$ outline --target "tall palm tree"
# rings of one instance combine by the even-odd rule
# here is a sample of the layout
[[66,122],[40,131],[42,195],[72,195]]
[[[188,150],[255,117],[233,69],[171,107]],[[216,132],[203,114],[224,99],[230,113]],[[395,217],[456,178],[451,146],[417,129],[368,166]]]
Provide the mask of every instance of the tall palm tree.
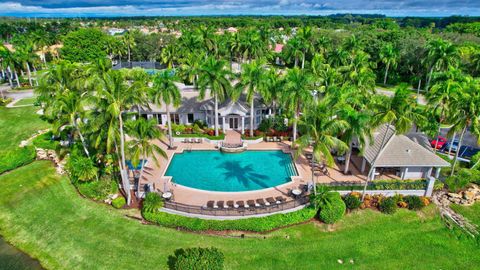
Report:
[[251,62],[242,65],[242,72],[239,77],[239,80],[235,87],[237,95],[233,96],[236,100],[237,96],[246,91],[246,96],[247,100],[250,104],[250,136],[253,137],[253,133],[255,121],[254,112],[254,103],[255,95],[259,94],[262,96],[267,96],[267,91],[265,86],[266,78],[265,69],[264,64],[266,63],[262,60],[255,60]]
[[388,76],[388,74],[390,67],[394,67],[393,68],[397,65],[399,54],[398,50],[390,43],[386,43],[381,49],[379,54],[380,58],[380,59],[385,66],[384,85],[386,85]]
[[449,67],[449,70],[446,72],[438,74],[435,78],[435,83],[427,94],[426,97],[428,104],[432,111],[438,113],[439,117],[438,121],[438,125],[436,137],[436,144],[433,151],[437,151],[438,137],[442,125],[446,119],[447,115],[449,115],[451,110],[454,110],[451,107],[452,100],[457,94],[456,92],[460,90],[462,81],[464,81],[464,74],[461,73],[461,71],[453,67]]
[[264,97],[265,101],[270,102],[271,106],[273,110],[273,114],[276,114],[277,106],[278,103],[281,98],[282,90],[283,92],[284,80],[284,76],[278,72],[275,68],[272,67],[266,71],[265,78],[265,87],[268,92]]
[[145,82],[128,82],[120,71],[113,70],[109,70],[98,78],[94,78],[95,82],[95,89],[94,94],[95,100],[94,104],[99,107],[98,110],[102,112],[108,123],[108,127],[106,131],[106,140],[107,152],[111,152],[111,149],[114,147],[119,158],[119,167],[123,185],[128,205],[131,201],[130,184],[128,179],[125,156],[125,142],[124,119],[124,114],[135,106],[148,106],[146,96],[146,90],[144,86]]
[[150,91],[150,97],[151,101],[155,103],[160,105],[164,104],[166,108],[169,140],[169,147],[173,149],[173,138],[171,125],[170,108],[170,104],[177,108],[181,102],[181,95],[179,90],[175,83],[179,79],[169,70],[165,70],[156,74],[153,79],[153,85]]
[[395,132],[398,134],[402,134],[408,132],[411,128],[414,122],[423,117],[419,115],[415,109],[417,105],[416,99],[414,98],[407,85],[403,84],[396,89],[394,96],[390,98],[385,96],[376,96],[377,100],[374,101],[374,112],[372,124],[372,127],[378,127],[385,124],[387,129],[383,137],[378,151],[373,160],[365,182],[364,191],[362,197],[363,200],[368,183],[369,180],[371,180],[374,168],[381,151],[385,145],[388,134],[391,126],[395,126]]
[[131,60],[131,52],[132,48],[136,46],[135,39],[132,32],[131,31],[127,31],[123,36],[122,41],[123,39],[123,42],[127,48],[128,57],[128,61],[130,64]]
[[291,63],[292,59],[294,62],[294,67],[298,66],[299,59],[304,57],[303,50],[303,45],[300,39],[295,37],[288,41],[285,47],[284,54],[286,58],[287,61]]
[[429,90],[430,83],[434,71],[443,71],[447,70],[449,66],[457,66],[459,62],[459,52],[457,46],[449,42],[445,41],[441,39],[437,39],[429,41],[426,47],[427,51],[427,55],[425,61],[428,66],[429,70],[427,76],[426,90]]
[[195,89],[198,85],[197,80],[198,82],[198,76],[199,68],[204,59],[205,52],[200,52],[200,51],[196,53],[190,53],[180,60],[181,62],[179,70],[180,75],[184,81],[185,80],[188,83],[193,83]]
[[172,44],[170,44],[168,45],[162,49],[160,57],[163,64],[164,63],[169,69],[175,67],[175,61],[177,57],[176,51],[176,46]]
[[306,55],[312,51],[313,49],[313,37],[312,28],[308,26],[307,26],[300,28],[296,36],[297,37],[298,37],[301,43],[302,49],[303,47],[302,57],[302,61],[301,68],[304,69]]
[[297,124],[300,114],[302,110],[302,106],[306,106],[313,101],[312,86],[312,77],[304,70],[303,70],[296,67],[288,70],[286,75],[285,80],[284,90],[282,94],[282,101],[286,109],[294,114],[293,129],[293,135],[292,148],[295,148],[295,143],[297,136]]
[[145,165],[145,161],[149,157],[158,165],[159,161],[156,155],[160,155],[165,158],[168,157],[161,147],[151,142],[152,140],[161,139],[163,134],[158,128],[154,119],[147,120],[143,118],[139,118],[138,120],[130,121],[126,122],[126,129],[131,139],[128,143],[128,147],[132,160],[133,166],[140,165],[140,171],[136,188],[137,192],[136,196],[140,199],[140,183],[143,176]]
[[453,175],[465,134],[467,129],[470,129],[471,133],[478,137],[480,136],[480,79],[473,79],[470,77],[466,77],[465,82],[461,83],[461,84],[452,101],[452,108],[454,108],[451,113],[449,119],[453,125],[449,133],[461,131],[458,146],[454,160],[452,164],[451,175]]
[[214,116],[215,122],[214,126],[215,130],[215,136],[218,136],[218,102],[224,100],[231,91],[232,87],[230,81],[231,72],[226,68],[226,62],[222,60],[216,60],[214,56],[209,56],[203,64],[199,68],[199,73],[198,84],[200,91],[199,99],[204,99],[207,89],[214,100],[214,111],[215,115]]
[[[324,163],[329,166],[334,165],[334,158],[331,153],[333,149],[340,153],[345,152],[348,148],[347,144],[337,137],[348,128],[348,123],[344,120],[335,117],[335,113],[332,109],[331,104],[325,99],[323,99],[318,102],[312,103],[307,107],[306,107],[299,126],[303,135],[298,138],[298,149],[296,152],[297,157],[305,149],[311,146],[313,151],[313,158],[315,162]],[[312,179],[315,195],[316,193],[316,185],[314,182],[314,174],[312,169]]]

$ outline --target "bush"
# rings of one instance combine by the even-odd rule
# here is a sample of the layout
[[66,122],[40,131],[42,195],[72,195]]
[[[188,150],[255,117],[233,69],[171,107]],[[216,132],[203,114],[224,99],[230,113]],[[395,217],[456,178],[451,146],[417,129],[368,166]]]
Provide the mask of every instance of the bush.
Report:
[[396,211],[398,207],[397,205],[397,201],[395,197],[386,197],[388,198],[384,198],[379,204],[379,209],[382,213],[389,214],[394,214]]
[[152,192],[148,192],[143,202],[143,206],[142,211],[147,212],[154,213],[152,212],[157,212],[159,208],[162,208],[164,203],[162,198],[158,193]]
[[53,133],[50,131],[36,137],[32,140],[33,145],[38,148],[46,149],[57,150],[59,146],[59,141],[53,140]]
[[187,269],[192,270],[220,270],[224,268],[224,257],[223,253],[216,248],[212,247],[213,248],[196,248],[178,249],[174,252],[174,256],[169,256],[168,261],[169,269],[174,270],[183,270]]
[[194,127],[195,125],[199,127],[201,129],[203,129],[207,127],[206,123],[203,121],[198,119],[193,122]]
[[362,202],[361,201],[359,197],[357,196],[351,195],[353,194],[349,194],[345,196],[344,195],[343,199],[345,203],[347,209],[352,210],[359,208]]
[[94,164],[94,162],[90,158],[79,155],[73,152],[70,156],[66,165],[71,177],[74,182],[79,181],[83,181],[85,182],[93,180],[97,177],[98,169]]
[[126,205],[126,201],[124,197],[123,196],[119,196],[121,197],[118,197],[112,200],[112,203],[111,203],[113,207],[118,209],[122,208]]
[[192,129],[193,133],[201,134],[203,131],[199,126],[200,125],[194,124]]
[[425,205],[423,201],[420,197],[416,196],[405,196],[402,200],[408,204],[408,209],[413,210],[418,210],[422,209]]
[[98,181],[84,182],[77,182],[76,185],[79,192],[86,197],[95,200],[103,200],[107,199],[110,194],[114,194],[118,192],[118,187],[116,181],[113,179],[104,177]]
[[0,98],[0,106],[5,106],[11,102],[14,100],[11,98],[4,98],[6,99]]
[[346,207],[346,206],[343,200],[339,199],[338,200],[334,200],[332,201],[328,204],[323,206],[320,210],[319,215],[319,219],[324,222],[328,224],[333,224],[341,219],[345,213]]
[[307,221],[313,218],[317,211],[312,207],[307,207],[297,211],[288,213],[283,213],[262,217],[254,217],[245,219],[231,220],[210,220],[188,217],[162,212],[143,212],[143,217],[147,220],[166,227],[177,228],[181,228],[193,231],[216,230],[214,231],[233,230],[259,232],[266,232],[275,229]]
[[447,186],[449,191],[452,192],[457,192],[463,189],[469,184],[473,182],[475,183],[479,183],[480,181],[480,174],[479,172],[475,170],[465,169],[461,169],[456,175],[450,176],[446,178],[445,183]]
[[171,124],[172,132],[177,135],[185,132],[186,126],[184,125],[171,123],[173,124]]

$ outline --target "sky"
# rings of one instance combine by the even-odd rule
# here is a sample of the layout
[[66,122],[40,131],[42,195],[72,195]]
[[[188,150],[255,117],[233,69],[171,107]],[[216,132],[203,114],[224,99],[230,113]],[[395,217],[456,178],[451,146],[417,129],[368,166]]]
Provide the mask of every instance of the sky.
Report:
[[134,1],[118,0],[0,0],[0,16],[45,17],[130,16],[165,16],[188,15],[325,15],[343,13],[366,14],[383,14],[389,16],[448,16],[453,15],[480,16],[480,0],[242,0],[140,0]]

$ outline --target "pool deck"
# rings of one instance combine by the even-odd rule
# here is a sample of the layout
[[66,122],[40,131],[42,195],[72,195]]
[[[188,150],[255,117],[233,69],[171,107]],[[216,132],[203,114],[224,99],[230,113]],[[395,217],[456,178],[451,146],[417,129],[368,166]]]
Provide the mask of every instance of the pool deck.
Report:
[[[153,142],[162,148],[166,152],[168,159],[158,156],[159,163],[158,166],[150,157],[144,175],[141,180],[141,185],[149,183],[153,185],[155,191],[162,192],[168,191],[172,192],[173,196],[172,200],[179,203],[196,206],[204,206],[207,201],[247,200],[271,197],[282,196],[289,200],[294,200],[290,195],[290,191],[297,188],[301,185],[307,185],[311,183],[312,175],[308,160],[303,155],[293,159],[299,176],[293,177],[291,182],[276,187],[253,191],[233,192],[218,192],[195,189],[176,184],[170,181],[170,177],[164,176],[166,170],[172,157],[176,153],[181,153],[186,150],[217,150],[214,144],[205,142],[199,143],[192,143],[174,142],[174,149],[168,149],[166,141],[157,141]],[[365,176],[359,172],[356,160],[353,163],[350,167],[351,175],[346,175],[342,173],[343,165],[336,164],[328,169],[330,175],[316,175],[314,180],[318,183],[351,182],[361,183],[365,181]],[[248,150],[281,150],[287,153],[292,153],[289,141],[284,142],[264,142],[248,145]]]

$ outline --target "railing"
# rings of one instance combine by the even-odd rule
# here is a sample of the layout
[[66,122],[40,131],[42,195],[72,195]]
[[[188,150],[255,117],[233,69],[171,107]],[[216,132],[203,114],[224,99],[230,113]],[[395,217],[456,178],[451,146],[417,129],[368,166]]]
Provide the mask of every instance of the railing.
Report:
[[230,143],[222,142],[221,147],[226,148],[239,148],[243,147],[243,142],[239,143]]
[[305,205],[309,202],[308,196],[303,196],[292,200],[277,204],[273,204],[268,206],[261,206],[245,208],[244,207],[234,208],[231,207],[227,208],[209,208],[205,207],[188,205],[180,203],[168,201],[165,201],[164,206],[165,208],[187,213],[192,214],[204,215],[211,216],[250,216],[264,214],[268,214],[287,210],[295,208],[300,206]]
[[158,62],[147,62],[149,61],[141,62],[134,61],[130,62],[124,62],[122,61],[112,67],[114,69],[128,68],[129,69],[133,68],[138,67],[145,69],[161,69],[165,68],[165,66]]

